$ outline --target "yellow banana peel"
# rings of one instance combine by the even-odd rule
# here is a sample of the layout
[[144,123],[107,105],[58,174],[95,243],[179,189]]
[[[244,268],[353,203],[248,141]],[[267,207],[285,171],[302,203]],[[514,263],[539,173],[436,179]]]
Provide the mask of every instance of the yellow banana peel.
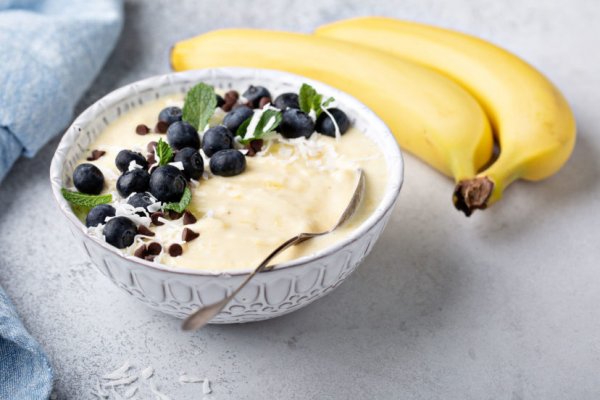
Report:
[[406,60],[412,61],[434,69],[459,83],[477,98],[489,116],[500,147],[500,155],[493,164],[473,178],[461,180],[457,184],[454,196],[455,206],[469,216],[475,209],[483,209],[500,199],[505,188],[516,179],[539,180],[555,174],[569,158],[574,146],[576,134],[576,123],[568,103],[558,89],[537,70],[516,56],[486,41],[461,33],[431,26],[381,17],[365,17],[336,22],[316,29],[315,35],[376,49]]

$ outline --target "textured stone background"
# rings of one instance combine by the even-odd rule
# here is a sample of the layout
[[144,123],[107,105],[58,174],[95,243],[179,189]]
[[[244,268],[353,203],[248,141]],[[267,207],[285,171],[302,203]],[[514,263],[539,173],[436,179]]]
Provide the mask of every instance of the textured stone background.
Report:
[[467,219],[450,207],[451,182],[410,156],[406,156],[406,180],[399,204],[385,233],[356,274],[325,299],[295,313],[272,321],[238,326],[214,326],[193,334],[179,332],[179,321],[150,310],[117,289],[92,268],[73,240],[51,197],[47,174],[56,139],[33,160],[21,160],[0,187],[0,281],[14,301],[26,324],[46,349],[56,370],[56,393],[59,399],[88,399],[98,377],[129,360],[140,368],[153,364],[156,370],[155,382],[174,399],[202,399],[201,385],[182,386],[176,382],[181,371],[208,377],[213,381],[212,399],[522,399],[598,399],[600,395],[600,243],[599,130],[600,10],[597,0],[423,1],[278,1],[145,1],[126,2],[126,26],[117,48],[79,106],[79,111],[114,88],[151,75],[168,72],[168,48],[178,39],[221,27],[251,26],[308,32],[321,23],[355,15],[379,14],[432,23],[465,31],[493,41],[519,54],[555,81],[573,105],[579,124],[579,139],[572,159],[558,175],[542,183],[516,183],[497,206]]

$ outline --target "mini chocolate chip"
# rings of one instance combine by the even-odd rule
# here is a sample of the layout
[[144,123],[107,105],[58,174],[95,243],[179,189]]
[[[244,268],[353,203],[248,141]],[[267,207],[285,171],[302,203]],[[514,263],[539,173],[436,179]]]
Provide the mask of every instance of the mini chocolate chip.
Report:
[[157,145],[157,143],[156,141],[152,141],[147,144],[147,151],[149,154],[153,154],[155,153],[155,149]]
[[141,246],[135,250],[134,255],[135,256],[143,259],[147,254],[147,249],[146,245],[143,245]]
[[176,257],[180,256],[183,252],[183,250],[182,246],[176,243],[172,244],[171,244],[168,249],[168,252],[171,257]]
[[200,234],[188,228],[184,228],[183,232],[182,233],[182,240],[186,241],[184,242],[189,242],[199,237],[201,235]]
[[236,90],[232,90],[227,92],[226,92],[224,96],[224,103],[221,107],[224,111],[229,112],[237,102],[239,98],[239,94]]
[[168,210],[168,215],[171,220],[176,220],[182,217],[183,214],[172,210]]
[[155,236],[155,233],[153,232],[147,227],[143,225],[139,225],[138,230],[138,234],[140,234],[144,236],[148,236],[152,237]]
[[264,143],[265,142],[261,139],[255,139],[257,140],[253,140],[248,144],[244,147],[249,151],[245,154],[250,157],[254,157],[256,153],[260,152]]
[[239,94],[238,92],[234,90],[229,90],[231,91],[226,92],[224,96],[224,100],[227,102],[236,102],[239,98]]
[[162,121],[158,121],[155,127],[155,132],[160,133],[166,133],[168,128],[168,124],[166,122]]
[[86,159],[89,161],[93,161],[97,160],[101,157],[106,154],[106,152],[102,150],[94,150],[91,152],[91,156]]
[[245,147],[247,149],[246,156],[247,157],[253,157],[257,154],[256,153],[249,145]]
[[270,103],[272,102],[270,97],[264,96],[265,97],[261,97],[259,101],[259,108],[262,109],[265,105]]
[[147,245],[147,252],[148,254],[156,256],[157,255],[162,251],[162,247],[159,243],[155,242],[151,242],[151,243]]
[[160,211],[159,211],[151,214],[151,218],[152,222],[155,226],[161,226],[165,224],[157,219],[160,217],[164,217],[164,213]]
[[148,164],[148,166],[150,166],[156,163],[156,159],[154,154],[148,154],[148,156],[146,157]]
[[185,211],[183,217],[183,225],[185,225],[194,224],[196,221],[197,223],[197,218],[189,211]]
[[150,132],[150,128],[144,124],[138,124],[136,128],[136,133],[139,135],[145,135],[149,133]]
[[263,147],[264,143],[263,139],[255,139],[257,140],[253,140],[250,142],[250,146],[254,151],[258,152],[261,151],[262,147]]

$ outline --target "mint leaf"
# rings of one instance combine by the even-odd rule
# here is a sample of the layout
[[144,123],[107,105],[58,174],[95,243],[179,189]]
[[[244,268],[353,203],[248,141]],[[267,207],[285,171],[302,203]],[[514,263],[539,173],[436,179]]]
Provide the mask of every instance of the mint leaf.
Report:
[[323,101],[322,100],[322,96],[320,100],[321,102],[321,103],[319,107],[316,111],[316,117],[318,118],[321,114],[324,111],[322,110],[326,108],[335,100],[333,97],[329,97],[327,100]]
[[333,97],[329,97],[327,100],[323,101],[323,95],[318,93],[313,87],[305,83],[301,87],[299,93],[299,101],[300,109],[304,112],[308,114],[313,109],[317,118],[322,112],[323,108],[327,107],[330,104],[335,100]]
[[281,123],[282,117],[281,111],[273,109],[265,109],[262,113],[258,122],[253,132],[251,132],[248,136],[247,127],[251,121],[247,120],[248,122],[244,128],[244,130],[240,143],[245,144],[249,143],[250,141],[263,138],[275,130],[279,125]]
[[325,101],[323,102],[321,106],[322,108],[326,108],[334,101],[336,100],[332,97],[330,97]]
[[173,152],[171,148],[168,143],[164,141],[160,138],[156,146],[156,155],[159,160],[159,166],[167,165],[171,160],[173,156]]
[[313,100],[317,93],[315,89],[311,86],[305,83],[303,83],[300,89],[299,94],[299,104],[301,111],[302,111],[308,114],[312,108],[313,104]]
[[236,135],[242,137],[242,139],[245,135],[247,131],[247,129],[252,118],[253,117],[249,117],[240,125],[236,131]]
[[269,133],[274,131],[278,127],[282,120],[282,115],[280,111],[272,109],[268,109],[263,112],[257,125],[254,134],[255,137],[259,138],[268,134]]
[[199,83],[193,87],[187,92],[182,112],[182,119],[196,128],[196,130],[203,130],[214,113],[217,105],[216,96],[213,87],[210,86],[204,83]]
[[62,188],[61,192],[64,198],[70,203],[75,206],[90,208],[94,207],[101,204],[106,204],[112,202],[112,194],[98,195],[90,195],[78,192],[70,191],[66,189]]
[[178,202],[167,203],[163,208],[165,210],[171,210],[180,213],[184,212],[185,210],[188,206],[191,200],[191,195],[192,197],[191,190],[187,187],[186,187],[182,196],[181,200]]

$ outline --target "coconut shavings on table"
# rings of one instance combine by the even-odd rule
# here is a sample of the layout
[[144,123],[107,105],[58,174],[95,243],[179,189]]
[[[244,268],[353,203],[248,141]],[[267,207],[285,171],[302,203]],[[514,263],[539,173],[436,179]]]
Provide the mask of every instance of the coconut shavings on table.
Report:
[[[157,378],[153,366],[148,366],[140,370],[127,361],[118,368],[104,375],[96,381],[95,388],[90,391],[90,395],[97,399],[106,400],[144,400],[148,399],[165,400],[175,400],[175,398],[166,393],[154,382]],[[204,396],[212,393],[211,383],[208,378],[203,378],[185,373],[181,373],[177,381],[180,385],[195,384],[202,384],[201,392],[198,388],[198,399],[204,399]]]

